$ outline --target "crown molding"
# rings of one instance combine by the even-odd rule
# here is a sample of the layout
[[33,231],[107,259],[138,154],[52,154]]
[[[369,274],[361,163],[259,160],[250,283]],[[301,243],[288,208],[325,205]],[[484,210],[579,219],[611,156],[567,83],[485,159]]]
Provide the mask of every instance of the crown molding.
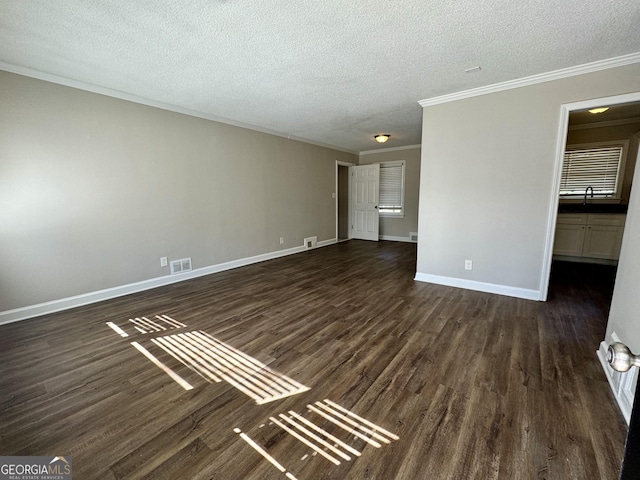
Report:
[[634,117],[632,118],[622,119],[582,124],[567,127],[571,131],[576,130],[583,130],[587,129],[607,127],[623,125],[630,124],[640,123],[640,117]]
[[527,86],[538,84],[570,77],[623,66],[631,64],[640,63],[640,52],[630,54],[621,56],[589,63],[508,81],[445,95],[425,99],[418,102],[422,107],[426,107],[484,95]]
[[193,110],[116,90],[64,77],[0,61],[0,70],[81,90],[160,109],[189,116],[259,132],[313,145],[358,155],[358,151],[318,142],[265,128],[202,112]]
[[417,149],[421,148],[421,144],[416,144],[414,145],[402,146],[398,147],[394,147],[364,151],[359,152],[359,155],[365,155],[372,154],[389,152],[406,150],[413,149]]

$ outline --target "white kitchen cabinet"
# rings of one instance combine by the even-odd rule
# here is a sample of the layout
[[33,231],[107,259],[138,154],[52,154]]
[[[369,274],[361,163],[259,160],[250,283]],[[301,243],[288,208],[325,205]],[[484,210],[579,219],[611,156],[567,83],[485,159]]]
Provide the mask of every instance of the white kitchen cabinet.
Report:
[[582,256],[583,247],[585,238],[586,226],[584,225],[562,224],[558,223],[556,227],[554,250],[554,254],[558,255],[575,256]]
[[618,260],[626,215],[622,214],[558,214],[554,247],[554,255],[580,258],[581,262],[590,259]]
[[584,244],[582,254],[583,257],[617,260],[619,257],[624,227],[618,226],[588,225],[585,233]]

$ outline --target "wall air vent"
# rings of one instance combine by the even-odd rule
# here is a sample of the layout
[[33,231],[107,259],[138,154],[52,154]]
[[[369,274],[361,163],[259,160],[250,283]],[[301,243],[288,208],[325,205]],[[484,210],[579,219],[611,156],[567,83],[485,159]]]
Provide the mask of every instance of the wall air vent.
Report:
[[181,273],[192,270],[192,265],[191,258],[182,259],[171,261],[170,265],[171,275]]
[[304,245],[305,249],[311,249],[316,247],[317,245],[317,236],[312,236],[314,237],[309,237],[304,239]]
[[410,241],[413,242],[417,243],[418,239],[418,233],[416,232],[410,232]]

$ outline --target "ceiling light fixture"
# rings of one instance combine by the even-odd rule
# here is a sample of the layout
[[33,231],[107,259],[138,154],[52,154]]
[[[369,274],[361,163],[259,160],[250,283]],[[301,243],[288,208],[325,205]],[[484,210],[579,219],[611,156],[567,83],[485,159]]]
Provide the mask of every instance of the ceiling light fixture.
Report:
[[384,143],[389,140],[390,136],[389,134],[379,134],[374,136],[375,140],[380,143]]
[[608,110],[610,108],[608,107],[601,107],[597,108],[594,108],[589,110],[590,113],[595,114],[599,114],[604,112]]

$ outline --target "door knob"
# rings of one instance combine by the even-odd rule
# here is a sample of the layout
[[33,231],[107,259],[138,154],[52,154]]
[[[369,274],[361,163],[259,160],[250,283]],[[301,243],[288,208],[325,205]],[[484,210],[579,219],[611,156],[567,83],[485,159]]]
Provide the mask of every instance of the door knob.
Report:
[[627,372],[632,366],[640,367],[640,355],[634,355],[625,344],[619,342],[615,342],[608,346],[607,360],[613,369],[620,372]]
[[[621,470],[619,480],[634,480],[640,478],[640,381],[636,386],[633,402],[633,406],[631,411],[623,461]],[[627,346],[619,342],[615,342],[608,346],[607,357],[607,361],[615,371],[625,372],[634,366],[640,367],[640,356],[633,354]]]

